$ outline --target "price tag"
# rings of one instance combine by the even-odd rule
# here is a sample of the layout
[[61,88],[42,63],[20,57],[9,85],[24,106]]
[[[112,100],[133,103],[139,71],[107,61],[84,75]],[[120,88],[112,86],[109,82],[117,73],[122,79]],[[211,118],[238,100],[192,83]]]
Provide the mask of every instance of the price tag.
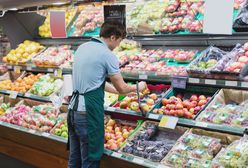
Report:
[[172,78],[172,83],[171,84],[173,88],[177,88],[184,89],[186,88],[187,78],[188,77],[174,76]]
[[200,79],[196,78],[189,78],[189,83],[198,83],[196,84],[200,83]]
[[9,97],[13,99],[17,99],[16,98],[18,94],[19,93],[15,91],[11,91]]
[[122,154],[120,153],[114,152],[113,151],[112,156],[119,158],[123,157],[122,156]]
[[107,107],[107,111],[115,111],[115,108],[113,107]]
[[117,21],[121,23],[126,27],[126,6],[124,5],[105,5],[104,8],[104,21]]
[[248,88],[248,82],[241,82],[241,87],[243,87]]
[[31,97],[31,94],[29,93],[25,93],[25,97]]
[[37,131],[31,129],[29,129],[28,132],[33,134]]
[[51,68],[48,68],[47,70],[48,72],[52,72],[55,71]]
[[228,86],[238,86],[238,82],[236,81],[225,81],[225,85]]
[[41,136],[47,137],[51,134],[44,132],[40,134],[43,135]]
[[165,166],[161,164],[160,164],[156,167],[159,168],[170,168],[166,166]]
[[60,78],[62,78],[62,70],[60,69],[56,69],[54,72],[54,76]]
[[33,69],[31,68],[33,67],[30,66],[26,67],[27,72],[28,71],[31,71]]
[[205,79],[205,84],[214,85],[216,85],[216,80]]
[[134,158],[133,161],[134,162],[138,164],[143,164],[144,162],[144,160],[138,158]]
[[152,119],[159,119],[159,115],[155,114],[149,114],[149,118]]
[[148,78],[148,76],[144,74],[140,74],[139,77],[139,79],[143,80],[147,80]]
[[177,125],[178,119],[177,117],[165,116],[164,115],[160,121],[159,126],[160,127],[166,128],[175,129],[176,125]]
[[14,72],[17,73],[21,73],[21,67],[19,66],[14,66]]
[[12,66],[8,65],[7,67],[8,69],[12,69]]
[[196,121],[195,126],[206,128],[207,128],[208,124],[203,122],[197,122]]

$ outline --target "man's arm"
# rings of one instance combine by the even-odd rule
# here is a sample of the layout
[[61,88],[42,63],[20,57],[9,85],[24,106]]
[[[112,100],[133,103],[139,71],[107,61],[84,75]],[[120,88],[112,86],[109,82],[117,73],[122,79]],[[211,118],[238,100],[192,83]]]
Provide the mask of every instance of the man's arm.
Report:
[[115,88],[113,85],[108,82],[106,82],[105,87],[105,91],[116,94],[120,94]]
[[[110,79],[113,84],[113,85],[118,93],[121,94],[126,94],[132,92],[136,92],[136,85],[128,85],[123,79],[121,75],[122,74],[117,73],[119,74],[112,75],[111,74]],[[144,82],[139,82],[139,90],[142,91],[146,88],[146,83]]]

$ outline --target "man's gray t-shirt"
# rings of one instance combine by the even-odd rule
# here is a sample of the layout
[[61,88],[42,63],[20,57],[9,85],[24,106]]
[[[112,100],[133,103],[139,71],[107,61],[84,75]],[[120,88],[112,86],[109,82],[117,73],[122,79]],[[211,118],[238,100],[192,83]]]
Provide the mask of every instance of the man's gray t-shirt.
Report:
[[[106,77],[119,73],[119,63],[117,58],[111,51],[108,47],[106,43],[100,39],[94,38],[89,42],[85,43],[79,46],[76,52],[74,57],[73,70],[73,90],[77,90],[81,93],[85,93],[96,89],[100,87],[105,80]],[[85,106],[84,97],[80,95],[78,107],[78,111],[85,111]],[[73,100],[70,105],[74,104]]]

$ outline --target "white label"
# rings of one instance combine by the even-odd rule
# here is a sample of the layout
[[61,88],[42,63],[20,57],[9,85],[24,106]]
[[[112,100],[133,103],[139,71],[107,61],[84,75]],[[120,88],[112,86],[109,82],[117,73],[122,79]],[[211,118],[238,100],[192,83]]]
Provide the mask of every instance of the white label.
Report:
[[25,93],[25,97],[31,97],[31,94],[29,93]]
[[110,111],[115,111],[115,108],[113,107],[107,107],[107,110]]
[[144,162],[145,161],[138,158],[134,158],[133,161],[134,162],[138,164],[143,164]]
[[161,164],[160,164],[156,167],[159,168],[170,168],[166,166],[165,166]]
[[149,118],[152,119],[159,119],[159,115],[155,114],[149,114]]
[[[232,34],[232,23],[234,0],[205,0],[204,9],[204,20],[203,31],[204,33],[215,34]],[[221,7],[221,11],[220,9]]]
[[7,66],[8,69],[12,69],[12,66],[8,65],[10,66]]
[[176,125],[177,125],[178,119],[177,117],[165,116],[164,115],[160,121],[159,126],[160,127],[172,129],[175,129]]
[[53,72],[53,69],[52,68],[48,68],[47,71],[49,72]]
[[33,68],[29,66],[25,68],[27,69],[25,70],[31,71],[32,69]]
[[216,85],[216,80],[213,80],[205,79],[205,84],[214,85]]
[[47,137],[51,134],[45,132],[44,131],[41,135],[45,137]]
[[248,88],[248,82],[241,82],[241,87],[243,87]]
[[144,80],[148,79],[148,76],[146,75],[141,75],[140,73],[139,78],[139,79],[143,79]]
[[9,97],[13,99],[17,99],[16,98],[18,94],[19,93],[15,91],[11,91]]
[[114,152],[113,151],[112,156],[119,158],[121,158],[122,154],[120,153]]
[[31,129],[29,130],[28,131],[28,132],[33,134],[37,131]]
[[196,78],[189,78],[189,83],[200,83],[200,79]]
[[196,122],[195,125],[196,126],[205,128],[209,125],[207,123],[201,122]]
[[228,86],[238,86],[238,82],[236,81],[225,81],[225,85]]

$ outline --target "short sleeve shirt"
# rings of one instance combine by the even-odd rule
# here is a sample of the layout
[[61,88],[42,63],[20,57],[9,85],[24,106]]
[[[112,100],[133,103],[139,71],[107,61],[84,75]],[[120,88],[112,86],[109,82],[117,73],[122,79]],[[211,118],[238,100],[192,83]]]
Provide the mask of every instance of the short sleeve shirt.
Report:
[[[96,38],[92,38],[92,40],[79,46],[75,54],[73,66],[73,89],[79,91],[79,93],[86,93],[90,91],[94,90],[100,87],[105,80],[106,77],[109,76],[114,75],[119,73],[119,63],[117,58],[108,47],[106,43],[100,39]],[[78,111],[86,111],[85,106],[84,97],[80,96],[79,98]],[[73,102],[69,105],[73,105]]]

